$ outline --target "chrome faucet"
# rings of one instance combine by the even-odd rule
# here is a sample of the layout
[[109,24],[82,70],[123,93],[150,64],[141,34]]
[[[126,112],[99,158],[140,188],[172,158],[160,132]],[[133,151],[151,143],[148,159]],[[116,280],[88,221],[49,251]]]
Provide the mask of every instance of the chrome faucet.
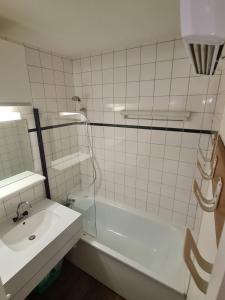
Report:
[[73,208],[73,204],[74,205],[76,200],[75,199],[67,198],[67,200],[66,200],[64,205],[67,207],[72,208]]
[[28,210],[33,207],[32,206],[29,201],[23,201],[19,203],[17,207],[16,213],[16,217],[13,218],[13,221],[16,222],[20,220],[26,216],[28,215]]

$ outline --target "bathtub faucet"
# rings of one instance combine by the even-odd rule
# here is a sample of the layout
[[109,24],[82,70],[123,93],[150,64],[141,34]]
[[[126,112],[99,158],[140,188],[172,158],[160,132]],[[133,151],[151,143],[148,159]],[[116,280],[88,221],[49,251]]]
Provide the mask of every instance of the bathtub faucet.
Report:
[[67,198],[67,200],[65,202],[65,206],[71,208],[72,208],[76,201],[76,199]]

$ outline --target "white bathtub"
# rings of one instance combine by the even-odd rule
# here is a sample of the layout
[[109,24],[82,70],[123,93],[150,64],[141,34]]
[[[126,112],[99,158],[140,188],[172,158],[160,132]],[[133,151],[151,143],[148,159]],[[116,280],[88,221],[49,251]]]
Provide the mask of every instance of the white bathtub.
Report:
[[[78,244],[68,255],[69,260],[83,270],[128,300],[178,300],[185,299],[188,282],[188,273],[185,267],[182,256],[184,235],[182,231],[168,224],[161,221],[156,217],[150,217],[144,213],[140,213],[133,209],[123,207],[114,203],[96,201],[96,237],[86,234],[83,235],[82,239]],[[84,214],[90,215],[89,210],[94,208],[89,205],[84,206],[89,208]],[[81,199],[75,203],[78,207],[83,200]],[[86,220],[86,228],[88,223],[93,225],[93,223]]]

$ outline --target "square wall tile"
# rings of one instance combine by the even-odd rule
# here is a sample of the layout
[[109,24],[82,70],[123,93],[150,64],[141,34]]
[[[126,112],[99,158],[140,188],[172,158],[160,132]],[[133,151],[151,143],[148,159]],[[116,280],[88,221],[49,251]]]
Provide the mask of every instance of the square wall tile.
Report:
[[175,96],[183,95],[187,95],[188,92],[189,78],[174,78],[176,79],[172,79],[171,88],[171,95],[177,95]]
[[221,94],[225,92],[225,77],[224,73],[221,77],[220,83],[219,86],[219,93]]
[[91,93],[92,92],[91,94],[90,91],[88,90],[84,91],[87,92],[84,94],[86,94],[85,98],[91,98],[89,97],[93,96],[93,98],[102,98],[103,95],[102,90],[103,92],[102,85],[94,85],[93,84],[92,89]]
[[126,50],[122,50],[120,51],[115,51],[114,54],[114,67],[122,67],[126,66]]
[[91,85],[92,81],[92,79],[91,74],[92,76],[91,72],[83,72],[82,75],[82,81],[83,85]]
[[141,81],[140,84],[140,96],[153,96],[154,90],[154,81]]
[[41,99],[45,98],[45,95],[44,88],[43,84],[37,83],[32,83],[31,85],[31,89],[32,97],[35,99]]
[[[100,71],[92,71],[91,77],[92,79],[92,84],[102,84],[103,79],[102,76],[102,72]],[[105,83],[110,83],[113,81],[111,80],[112,81],[108,80],[110,81],[105,81]]]
[[[63,61],[61,57],[53,55],[52,58],[53,68],[54,70],[63,71]],[[73,68],[74,72],[76,68],[76,72],[73,73],[80,73],[81,69],[80,71],[80,60],[76,61],[75,61],[73,65]]]
[[[79,59],[75,60],[73,62],[73,73],[77,74],[81,73],[82,69],[81,71],[81,60]],[[59,69],[55,67],[55,69],[60,70],[62,71],[63,69],[63,62],[61,61],[60,65],[61,65]],[[53,60],[53,65],[54,63],[54,58]]]
[[140,79],[143,80],[153,80],[155,77],[155,63],[145,63],[147,64],[142,64],[141,67],[141,75]]
[[119,68],[114,68],[114,73],[113,71],[114,77],[114,82],[117,83],[121,83],[119,82],[125,83],[126,81],[126,67],[117,67]]
[[113,97],[113,84],[104,84],[103,87],[103,97]]
[[91,61],[90,57],[84,57],[86,58],[82,58],[81,61],[81,70],[82,72],[86,72],[91,71]]
[[97,70],[101,70],[102,68],[102,60],[101,55],[95,55],[97,56],[92,56],[91,59],[91,70],[93,71]]
[[157,144],[165,144],[166,138],[166,132],[164,131],[152,130],[150,143]]
[[[154,107],[153,105],[154,110],[162,110],[167,111],[169,107],[169,96],[155,96],[154,99]],[[165,121],[162,121],[162,125],[164,123],[163,127],[165,125]]]
[[135,65],[133,66],[128,66],[127,69],[127,81],[139,81],[140,79],[140,65]]
[[32,66],[28,66],[28,69],[30,82],[35,83],[43,83],[42,73],[42,69],[41,68]]
[[167,172],[168,173],[172,173],[176,174],[178,170],[179,161],[178,163],[178,161],[166,159],[165,161],[164,159],[163,171]]
[[139,82],[131,82],[127,83],[127,95],[125,96],[130,97],[135,97],[139,96]]
[[48,69],[52,68],[52,56],[48,53],[40,52],[41,66],[45,68],[50,68]]
[[184,43],[182,39],[177,40],[175,41],[174,54],[174,59],[186,58],[187,56],[187,54]]
[[63,71],[68,73],[72,73],[73,71],[73,69],[72,60],[71,60],[67,58],[63,58]]
[[182,133],[180,132],[178,132],[168,131],[166,135],[166,145],[175,146],[180,146],[181,144],[182,137]]
[[186,109],[192,112],[204,112],[205,108],[206,104],[205,106],[206,100],[206,96],[202,95],[194,95],[192,96],[188,96],[187,100]]
[[102,68],[105,69],[113,68],[113,52],[109,52],[111,53],[106,53],[102,55]]
[[119,84],[114,84],[114,97],[118,97],[123,98],[126,96],[126,84],[124,83],[117,83]]
[[113,69],[107,69],[103,70],[102,74],[102,78],[103,84],[108,83],[113,83]]
[[179,147],[171,146],[166,146],[165,151],[165,158],[173,160],[177,160],[179,159],[180,149]]
[[173,60],[174,43],[172,40],[171,42],[167,42],[159,43],[157,46],[157,61],[169,60]]
[[180,59],[178,60],[174,60],[173,65],[173,70],[172,77],[188,77],[190,73],[190,60],[188,59]]
[[209,79],[209,83],[207,93],[210,94],[217,94],[218,92],[219,85],[220,79],[220,75],[214,75]]
[[208,83],[208,78],[206,77],[191,77],[190,80],[189,88],[189,92],[187,92],[191,95],[205,94],[207,93]]
[[172,61],[165,61],[161,62],[157,62],[156,65],[156,78],[158,79],[171,78],[172,68]]
[[[51,69],[44,69],[44,67],[42,71],[43,75],[43,79],[44,83],[50,84],[54,84],[55,82],[55,78],[57,83],[57,76],[53,76],[55,75]],[[62,73],[63,81],[64,84],[64,73],[62,72],[59,73]],[[58,72],[60,71],[56,71]]]
[[157,61],[156,60],[156,45],[147,45],[149,46],[145,46],[141,47],[141,64],[149,63]]
[[170,88],[171,80],[169,79],[163,79],[159,80],[155,80],[155,86],[154,95],[157,96],[165,96],[170,94]]
[[140,48],[131,48],[133,49],[128,49],[127,52],[127,63],[128,67],[130,65],[136,65],[140,64]]

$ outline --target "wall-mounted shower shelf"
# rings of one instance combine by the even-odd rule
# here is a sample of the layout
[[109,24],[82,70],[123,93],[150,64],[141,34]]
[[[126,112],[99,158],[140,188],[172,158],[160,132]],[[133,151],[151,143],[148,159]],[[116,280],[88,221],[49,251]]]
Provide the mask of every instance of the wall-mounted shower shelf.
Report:
[[76,165],[90,158],[90,154],[80,152],[76,152],[76,153],[71,154],[58,159],[51,162],[51,167],[54,169],[61,171]]

